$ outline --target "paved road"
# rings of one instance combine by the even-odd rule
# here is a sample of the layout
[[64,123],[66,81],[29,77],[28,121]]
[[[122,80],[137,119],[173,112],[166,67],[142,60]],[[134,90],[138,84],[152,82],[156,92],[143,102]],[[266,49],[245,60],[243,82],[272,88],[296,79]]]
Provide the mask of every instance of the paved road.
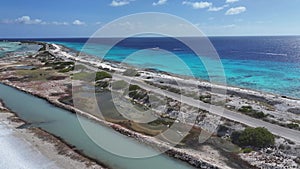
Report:
[[[117,74],[114,74],[114,78],[118,79],[123,80],[131,84],[139,85],[141,87],[154,93],[160,94],[164,94],[165,96],[181,102],[191,106],[199,108],[203,110],[209,111],[210,113],[218,115],[230,120],[231,120],[253,127],[264,127],[274,134],[285,138],[298,143],[300,144],[300,131],[294,130],[269,123],[243,114],[228,110],[218,106],[216,106],[202,102],[198,100],[171,92],[164,90],[162,90],[158,88],[145,83],[142,81],[135,80],[134,77],[130,77]],[[88,67],[92,69],[93,70],[97,71],[97,69],[93,67],[86,65]],[[56,45],[57,50],[54,51],[56,52],[60,48]],[[70,56],[66,56],[67,58]]]
[[181,102],[191,106],[199,108],[203,110],[209,111],[211,113],[224,117],[224,118],[239,122],[252,127],[264,127],[274,134],[288,139],[298,143],[300,143],[300,131],[294,130],[269,123],[246,115],[225,109],[221,107],[208,104],[192,98],[181,95],[171,92],[164,90],[162,90],[158,88],[145,83],[141,81],[136,80],[135,81],[133,77],[129,77],[117,74],[114,74],[114,78],[118,79],[123,80],[131,84],[139,85],[141,87],[154,93],[161,94],[165,95],[165,96]]

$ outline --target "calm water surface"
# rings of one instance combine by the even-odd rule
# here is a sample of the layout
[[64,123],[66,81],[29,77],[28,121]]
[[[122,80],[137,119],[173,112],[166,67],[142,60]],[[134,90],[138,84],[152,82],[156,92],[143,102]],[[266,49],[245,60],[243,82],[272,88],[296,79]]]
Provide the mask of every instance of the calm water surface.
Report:
[[[166,169],[191,169],[191,166],[179,160],[176,160],[165,155],[161,155],[149,158],[140,159],[136,159],[121,157],[110,153],[101,148],[92,141],[86,134],[81,127],[76,115],[62,109],[56,107],[43,100],[2,84],[0,84],[0,97],[11,110],[17,113],[20,118],[28,122],[33,124],[33,126],[39,127],[59,137],[60,137],[68,143],[75,146],[85,154],[104,163],[112,168],[121,169]],[[105,127],[86,119],[86,118],[81,117],[81,121],[84,122],[87,127],[94,129],[97,135],[97,139],[101,140],[102,139],[110,142],[112,146],[117,146],[121,142],[127,146],[119,148],[123,151],[132,151],[150,153],[154,153],[154,150],[146,146],[141,144],[130,138],[124,136],[109,128]]]

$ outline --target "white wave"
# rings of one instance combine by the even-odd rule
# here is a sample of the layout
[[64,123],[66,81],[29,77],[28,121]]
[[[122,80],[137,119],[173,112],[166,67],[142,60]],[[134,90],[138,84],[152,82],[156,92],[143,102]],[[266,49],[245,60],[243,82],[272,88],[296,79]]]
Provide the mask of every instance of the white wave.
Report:
[[257,54],[266,55],[279,56],[288,56],[288,54],[281,53],[277,53],[265,52],[249,52],[247,53]]

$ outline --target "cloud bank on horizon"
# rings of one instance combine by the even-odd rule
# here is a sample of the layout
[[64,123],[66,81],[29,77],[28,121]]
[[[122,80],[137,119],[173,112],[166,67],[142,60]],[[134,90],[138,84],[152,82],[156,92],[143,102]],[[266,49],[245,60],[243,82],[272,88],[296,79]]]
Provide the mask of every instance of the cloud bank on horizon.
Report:
[[[70,25],[70,23],[69,22],[65,22],[51,21],[51,22],[40,20],[42,19],[33,19],[29,16],[22,16],[16,19],[6,19],[1,22],[3,24],[17,24],[34,25],[39,25],[37,24],[44,25]],[[84,25],[86,23],[81,21],[77,19],[72,22],[73,25],[79,25],[77,26]]]

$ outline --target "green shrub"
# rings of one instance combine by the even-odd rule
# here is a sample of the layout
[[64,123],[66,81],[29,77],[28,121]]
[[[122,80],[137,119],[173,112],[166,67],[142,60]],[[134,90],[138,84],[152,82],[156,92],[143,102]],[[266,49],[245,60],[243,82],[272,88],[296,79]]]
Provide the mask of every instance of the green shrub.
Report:
[[112,78],[111,74],[108,73],[104,71],[100,71],[102,72],[97,72],[96,75],[95,79],[96,81],[101,80],[107,78]]
[[255,128],[247,128],[243,131],[242,131],[238,137],[237,141],[238,145],[243,146],[241,147],[246,147],[250,146],[258,148],[262,148],[274,145],[275,141],[275,136],[265,128],[259,127]]
[[58,71],[61,73],[66,73],[74,70],[74,66],[71,66],[67,67],[61,70]]
[[143,98],[147,97],[147,93],[139,91],[133,90],[135,91],[131,91],[129,94],[129,97],[136,100],[145,99]]
[[290,123],[286,125],[287,127],[291,129],[295,129],[299,128],[299,125],[295,123]]
[[266,114],[261,111],[259,112],[253,112],[250,116],[261,119],[262,118],[268,117],[267,116],[267,114]]
[[243,106],[239,109],[238,110],[238,111],[250,116],[256,118],[260,118],[258,119],[264,118],[268,116],[268,114],[266,114],[261,111],[254,110],[251,106]]
[[238,144],[240,143],[238,141],[241,134],[241,132],[239,131],[234,131],[231,135],[231,139],[232,143],[239,145]]
[[167,90],[174,93],[180,94],[181,93],[180,89],[175,88],[171,87],[168,87]]
[[148,97],[147,92],[137,85],[129,85],[129,94],[128,92],[129,97],[136,100],[145,99],[149,98],[149,95]]
[[105,88],[109,86],[109,82],[105,81],[100,81],[96,82],[95,86],[98,87]]
[[203,102],[206,103],[211,103],[211,95],[200,95],[199,99]]
[[140,89],[142,89],[137,85],[130,85],[129,87],[129,91],[134,91]]
[[245,148],[241,151],[244,153],[249,153],[253,151],[253,149],[251,148]]
[[250,106],[242,106],[238,111],[245,113],[248,113],[253,111],[252,107]]

